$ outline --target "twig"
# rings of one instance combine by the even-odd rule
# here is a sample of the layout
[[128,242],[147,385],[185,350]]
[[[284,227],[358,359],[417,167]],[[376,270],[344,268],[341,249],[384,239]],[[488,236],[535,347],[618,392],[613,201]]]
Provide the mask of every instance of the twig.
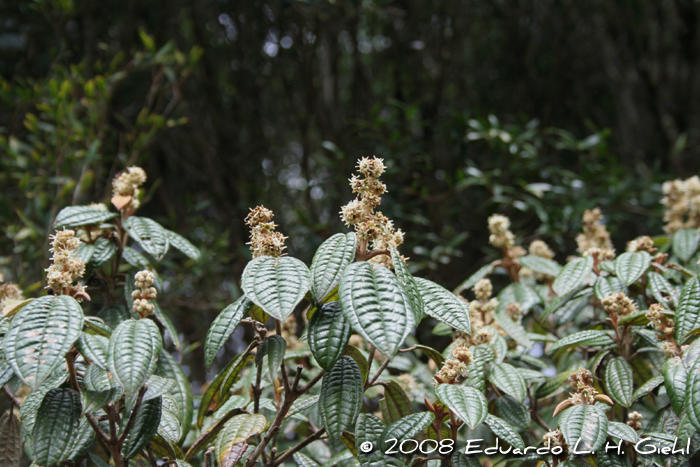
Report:
[[381,374],[386,368],[390,362],[390,359],[387,357],[380,367],[377,372],[373,377],[368,380],[365,386],[367,388],[371,387],[377,380]]
[[145,393],[149,387],[144,384],[139,392],[137,400],[128,422],[126,427],[121,435],[118,440],[120,444],[124,442],[130,431],[133,427]]
[[319,429],[307,438],[299,443],[293,447],[288,449],[277,456],[272,466],[276,467],[283,462],[288,458],[314,441],[320,438],[325,432],[325,427]]
[[6,394],[10,400],[16,407],[20,408],[21,404],[14,394],[12,393],[7,385],[4,385],[4,390]]

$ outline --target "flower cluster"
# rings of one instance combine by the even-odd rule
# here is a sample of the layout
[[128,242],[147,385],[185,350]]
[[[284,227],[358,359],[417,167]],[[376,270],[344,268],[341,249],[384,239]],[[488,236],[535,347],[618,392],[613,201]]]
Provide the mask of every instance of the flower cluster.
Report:
[[473,358],[471,350],[466,347],[455,347],[451,353],[451,358],[446,359],[442,367],[436,375],[435,378],[436,384],[455,384],[460,377],[466,377],[468,374],[468,365],[472,362]]
[[618,292],[605,296],[601,302],[605,312],[609,315],[615,315],[621,317],[623,317],[638,311],[637,304],[623,292]]
[[700,177],[694,176],[685,180],[676,180],[665,182],[662,187],[664,196],[662,202],[667,208],[663,218],[666,223],[665,231],[670,234],[674,233],[678,230],[686,228],[700,228]]
[[634,411],[634,412],[629,413],[628,418],[630,419],[627,423],[628,426],[632,427],[635,431],[639,431],[642,430],[642,426],[641,423],[640,423],[643,417],[639,412]]
[[147,178],[146,173],[141,167],[129,167],[126,171],[121,173],[112,181],[113,193],[112,203],[120,210],[128,208],[132,211],[136,209],[140,206],[139,195],[141,186],[145,183]]
[[146,270],[142,270],[135,274],[134,283],[137,289],[132,292],[133,304],[133,311],[143,318],[154,313],[155,307],[148,301],[155,299],[157,295],[157,290],[153,286],[155,279],[153,272]]
[[600,261],[610,260],[614,258],[615,254],[609,233],[606,228],[601,222],[603,217],[599,207],[592,210],[586,210],[582,218],[583,224],[583,233],[579,234],[576,239],[578,247],[578,251],[584,255],[597,256]]
[[[553,260],[555,253],[543,240],[534,240],[530,245],[527,252],[532,256],[534,256],[550,260]],[[553,276],[546,274],[533,271],[528,268],[522,267],[519,272],[519,277],[533,277],[537,280],[553,280]]]
[[490,232],[489,241],[492,245],[503,249],[505,253],[509,258],[514,259],[524,256],[526,252],[521,246],[515,246],[515,235],[509,230],[510,226],[510,220],[508,217],[498,214],[494,214],[488,218],[488,228]]
[[570,376],[570,380],[576,391],[575,393],[570,393],[570,397],[562,402],[555,408],[554,417],[571,406],[578,405],[593,405],[597,402],[603,402],[612,406],[613,402],[608,396],[601,394],[594,388],[594,381],[592,373],[586,369],[580,369]]
[[651,326],[658,332],[657,338],[661,343],[661,349],[665,356],[670,358],[681,355],[681,350],[674,339],[675,324],[673,319],[664,315],[664,309],[662,305],[658,304],[652,304],[646,314]]
[[47,288],[53,289],[54,294],[66,294],[74,296],[78,293],[84,294],[84,287],[80,285],[74,288],[73,284],[78,278],[82,277],[85,271],[85,264],[76,257],[75,253],[78,249],[80,245],[80,240],[75,236],[75,232],[71,230],[58,231],[50,237],[52,241],[50,250],[53,254],[51,258],[53,264],[46,270],[47,274]]
[[555,447],[556,446],[566,446],[565,441],[563,435],[558,427],[557,429],[552,431],[548,431],[543,437],[543,441],[545,446]]
[[0,311],[4,317],[5,313],[5,310],[13,307],[23,301],[24,297],[20,288],[16,284],[10,283],[2,283],[0,286]]
[[[495,298],[491,298],[493,291],[492,282],[488,279],[479,279],[472,289],[477,299],[469,303],[470,316],[472,327],[472,340],[474,340],[479,336],[479,332],[482,328],[493,324],[493,312],[499,307],[499,301]],[[487,337],[482,333],[481,338]]]
[[627,243],[627,252],[636,252],[645,251],[651,254],[655,253],[658,249],[654,247],[654,243],[652,238],[648,236],[641,236]]
[[269,256],[276,257],[280,256],[286,247],[284,243],[287,237],[284,236],[279,232],[274,231],[277,226],[272,220],[274,213],[270,210],[261,205],[251,210],[245,220],[251,231],[249,244],[254,258],[262,256]]
[[[369,246],[374,251],[384,250],[390,247],[397,247],[403,243],[404,235],[402,231],[394,227],[393,222],[381,213],[375,210],[381,203],[381,197],[386,191],[386,185],[377,179],[386,170],[382,159],[374,157],[372,159],[362,158],[358,163],[358,170],[365,178],[354,175],[349,179],[353,192],[357,194],[357,198],[341,208],[341,217],[347,226],[353,226],[356,232],[358,241],[358,252],[367,253]],[[375,261],[388,267],[392,267],[390,256],[384,254],[373,257],[369,261]]]

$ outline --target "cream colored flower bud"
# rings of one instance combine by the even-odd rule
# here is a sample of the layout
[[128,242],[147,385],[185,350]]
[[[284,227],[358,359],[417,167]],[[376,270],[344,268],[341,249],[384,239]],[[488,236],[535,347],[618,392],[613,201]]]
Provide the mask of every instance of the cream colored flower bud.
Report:
[[488,300],[491,296],[493,292],[493,287],[491,281],[488,279],[479,279],[476,283],[472,289],[477,299],[484,301]]

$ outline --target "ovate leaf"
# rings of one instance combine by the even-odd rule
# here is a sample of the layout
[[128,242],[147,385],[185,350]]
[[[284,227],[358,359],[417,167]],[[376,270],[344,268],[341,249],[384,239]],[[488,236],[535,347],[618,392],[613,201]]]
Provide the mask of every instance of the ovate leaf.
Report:
[[[158,397],[142,403],[136,416],[134,424],[125,441],[122,449],[123,457],[127,459],[133,458],[141,452],[156,434],[160,423],[162,412],[162,398]],[[124,416],[122,420],[122,428],[123,430],[128,422],[128,417]]]
[[450,385],[451,384],[440,384],[435,391],[440,401],[453,411],[460,419],[473,429],[478,425],[483,422],[488,414],[488,405],[483,393],[471,387]]
[[512,446],[521,450],[525,448],[525,445],[521,437],[517,432],[514,427],[504,420],[489,414],[484,421],[497,437],[507,442]]
[[200,253],[199,249],[194,246],[191,242],[184,237],[170,230],[164,229],[168,240],[171,245],[180,251],[193,260],[198,261],[200,257]]
[[631,427],[624,423],[616,422],[609,422],[608,431],[608,435],[632,443],[636,443],[638,440],[638,435],[636,431]]
[[339,296],[343,314],[356,332],[387,357],[392,357],[413,328],[415,323],[409,297],[397,279],[390,270],[379,264],[367,262],[358,262],[347,267],[340,283]]
[[86,206],[71,206],[62,209],[58,214],[54,223],[54,226],[58,228],[63,227],[70,228],[101,223],[111,219],[118,215],[115,213]]
[[415,278],[418,289],[423,299],[425,313],[434,318],[470,335],[471,333],[471,328],[469,308],[466,301],[446,289],[431,281],[421,278]]
[[95,247],[90,262],[94,267],[99,268],[112,258],[116,252],[117,248],[116,244],[111,240],[107,238],[100,238],[96,240],[94,245]]
[[[385,457],[382,450],[379,445],[383,433],[385,429],[385,425],[383,421],[377,417],[371,414],[361,413],[358,418],[355,427],[355,448],[359,462],[361,467],[386,467]],[[361,448],[364,443],[372,443],[373,449],[369,452],[365,453]]]
[[319,401],[320,413],[327,431],[331,439],[336,439],[340,437],[345,429],[354,424],[362,405],[362,395],[364,391],[362,376],[356,362],[351,357],[343,356],[336,363],[329,373],[324,376]]
[[568,446],[574,446],[578,443],[577,451],[598,451],[603,445],[608,433],[608,420],[606,415],[602,408],[598,405],[576,405],[563,412],[559,424],[562,433]]
[[254,306],[253,302],[243,295],[237,300],[228,306],[219,314],[210,327],[205,340],[205,363],[208,368],[220,350],[234,331],[244,316]]
[[419,412],[421,413],[412,414],[402,418],[389,425],[384,431],[382,435],[382,440],[386,440],[394,438],[400,441],[414,437],[423,431],[433,422],[435,417],[433,413],[429,412]]
[[632,395],[632,400],[635,401],[640,399],[646,396],[656,389],[660,385],[664,383],[664,375],[659,375],[650,379],[637,389]]
[[389,423],[393,423],[407,416],[415,413],[410,399],[401,386],[395,381],[389,381],[384,386],[384,397],[379,402],[380,409],[385,422]]
[[16,375],[20,378],[34,390],[64,361],[64,357],[79,337],[84,319],[82,309],[76,300],[66,295],[40,297],[22,308],[14,317],[4,338],[4,352]]
[[83,332],[76,343],[76,346],[82,355],[103,370],[107,370],[107,356],[109,340],[108,338],[101,336],[88,334]]
[[559,264],[552,260],[532,255],[526,255],[526,256],[519,258],[521,265],[539,273],[556,277],[561,272],[562,268]]
[[124,227],[132,238],[148,253],[153,256],[156,260],[160,260],[166,253],[170,245],[166,229],[152,219],[143,217],[131,216],[124,221]]
[[391,256],[395,274],[407,293],[411,302],[411,307],[414,314],[416,324],[420,322],[424,317],[424,302],[415,280],[415,279],[410,272],[404,260],[394,247],[390,247]]
[[674,233],[672,243],[673,254],[681,260],[681,261],[685,263],[689,261],[697,250],[700,242],[700,232],[696,229],[680,229]]
[[193,412],[193,397],[189,381],[185,375],[177,361],[167,352],[162,352],[159,358],[156,374],[175,380],[176,384],[170,393],[178,404],[178,418],[181,423],[183,433],[181,439],[185,438],[192,422]]
[[648,269],[651,262],[651,257],[649,253],[645,251],[641,251],[637,252],[626,252],[617,257],[615,261],[615,275],[627,286],[628,286],[636,282],[646,271]]
[[35,461],[38,465],[51,466],[59,464],[68,458],[71,453],[71,440],[78,435],[81,412],[80,396],[78,392],[68,389],[53,388],[47,393],[38,409],[36,420],[32,432],[32,450],[35,457]]
[[682,290],[678,305],[676,312],[675,327],[675,339],[679,344],[684,343],[691,333],[700,327],[700,279],[696,277],[688,280]]
[[555,293],[561,297],[562,297],[569,293],[578,287],[591,272],[593,267],[594,262],[593,257],[587,256],[572,261],[565,265],[561,272],[557,276],[552,286]]
[[614,333],[612,331],[596,330],[584,330],[564,337],[548,348],[547,353],[551,354],[560,349],[576,345],[597,346],[605,346],[613,343],[613,337]]
[[629,408],[633,401],[632,397],[633,389],[633,374],[632,369],[628,362],[623,357],[618,357],[608,361],[605,371],[605,377],[604,382],[607,394],[616,402],[624,406]]
[[671,307],[675,307],[679,297],[676,289],[660,274],[654,272],[650,272],[647,274],[648,282],[648,286],[654,298],[662,305],[667,308]]
[[673,409],[676,414],[680,415],[685,406],[686,394],[686,384],[688,377],[686,369],[682,362],[674,359],[668,359],[662,367],[662,373],[664,377],[664,384]]
[[356,248],[356,237],[354,232],[345,234],[339,233],[332,236],[326,240],[320,245],[313,258],[310,270],[311,278],[311,291],[315,301],[320,304],[333,290],[339,283],[345,269],[354,259]]
[[268,367],[271,382],[275,380],[279,368],[284,360],[284,356],[286,351],[286,342],[283,337],[276,335],[272,335],[265,339],[258,349],[255,360],[258,366],[262,364],[263,357],[267,355]]
[[527,394],[527,387],[525,381],[519,372],[512,366],[506,363],[498,363],[492,367],[488,380],[505,393],[510,395],[520,402],[523,403]]
[[496,399],[496,408],[499,416],[514,427],[519,431],[529,430],[531,419],[530,412],[526,406],[510,396],[506,395]]
[[310,286],[310,273],[305,264],[296,258],[288,257],[277,257],[261,256],[250,261],[243,272],[242,281],[242,288],[248,298],[263,309],[269,315],[284,322],[308,291]]
[[20,467],[20,463],[22,452],[22,441],[20,435],[20,420],[10,411],[6,411],[0,418],[0,465],[7,467]]
[[348,343],[352,330],[350,324],[343,315],[339,302],[330,302],[325,304],[318,310],[314,314],[310,321],[308,328],[308,342],[315,359],[323,369],[330,370],[338,359],[342,356]]
[[128,395],[136,394],[141,387],[156,369],[157,358],[162,349],[162,339],[158,328],[154,322],[149,319],[141,319],[139,320],[129,320],[121,323],[114,331],[110,338],[109,345],[109,355],[107,365],[110,371]]

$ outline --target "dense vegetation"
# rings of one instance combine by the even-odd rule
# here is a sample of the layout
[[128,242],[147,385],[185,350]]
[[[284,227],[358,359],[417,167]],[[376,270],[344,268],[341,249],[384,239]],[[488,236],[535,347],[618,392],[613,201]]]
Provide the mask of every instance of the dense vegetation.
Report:
[[[204,364],[222,363],[216,376],[195,397],[192,384],[178,362],[179,333],[156,299],[178,285],[158,274],[159,263],[173,246],[196,263],[201,253],[188,239],[139,214],[147,176],[143,169],[131,166],[113,179],[111,203],[67,207],[58,212],[51,241],[52,264],[46,271],[47,295],[27,299],[15,283],[0,285],[2,352],[0,382],[12,405],[0,421],[0,456],[7,467],[19,466],[24,452],[37,466],[94,465],[201,465],[226,467],[263,465],[472,466],[496,460],[516,466],[527,460],[556,465],[620,466],[683,465],[700,449],[700,290],[698,255],[700,240],[700,177],[664,183],[665,234],[631,239],[624,253],[616,253],[599,209],[585,211],[576,254],[561,265],[548,245],[538,238],[525,247],[510,229],[510,219],[498,214],[488,218],[489,242],[502,256],[481,268],[453,292],[409,272],[410,260],[398,253],[407,235],[378,210],[387,187],[379,178],[387,169],[380,158],[362,158],[350,183],[356,198],[341,208],[341,218],[354,232],[333,234],[318,248],[310,265],[284,253],[287,237],[277,231],[273,212],[259,205],[247,215],[252,256],[241,275],[242,296],[221,311],[209,328],[204,344]],[[252,334],[245,349],[231,359],[221,350],[240,327]],[[450,336],[448,346],[429,347],[415,330],[421,322],[430,326],[434,335]],[[491,275],[508,284],[495,293]]]

